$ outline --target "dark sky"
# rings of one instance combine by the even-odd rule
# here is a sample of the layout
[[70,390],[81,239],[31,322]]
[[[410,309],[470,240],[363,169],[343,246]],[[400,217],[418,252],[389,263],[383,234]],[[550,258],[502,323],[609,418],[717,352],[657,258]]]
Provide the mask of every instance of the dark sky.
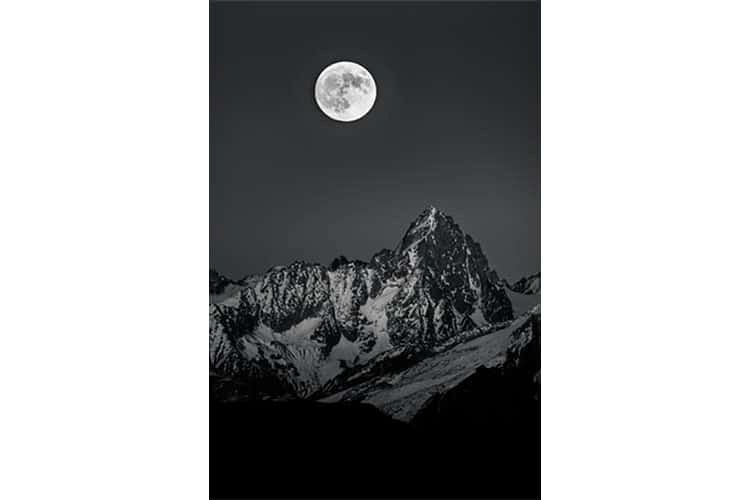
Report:
[[[450,215],[481,244],[490,262],[500,275],[511,279],[540,270],[540,53],[539,4],[530,2],[390,3],[268,3],[216,2],[210,7],[210,265],[232,278],[262,272],[273,266],[300,260],[327,264],[338,255],[367,260],[379,249],[395,247],[411,221],[430,203]],[[340,59],[361,63],[375,78],[378,93],[374,108],[361,120],[351,123],[334,122],[317,108],[312,90],[321,69]]]

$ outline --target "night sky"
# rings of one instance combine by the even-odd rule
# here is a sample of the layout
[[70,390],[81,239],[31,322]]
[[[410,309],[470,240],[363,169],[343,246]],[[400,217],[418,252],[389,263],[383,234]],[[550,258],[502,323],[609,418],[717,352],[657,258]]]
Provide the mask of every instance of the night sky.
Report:
[[[302,260],[327,264],[338,255],[367,260],[379,249],[395,247],[408,226],[427,205],[434,205],[451,216],[481,244],[493,268],[511,280],[540,270],[540,55],[539,4],[530,2],[390,3],[262,3],[218,2],[210,6],[210,266],[231,277],[264,272],[270,267]],[[338,60],[354,60],[368,69],[377,83],[377,102],[368,115],[353,123],[336,122],[324,116],[315,103],[313,89],[320,70]]]

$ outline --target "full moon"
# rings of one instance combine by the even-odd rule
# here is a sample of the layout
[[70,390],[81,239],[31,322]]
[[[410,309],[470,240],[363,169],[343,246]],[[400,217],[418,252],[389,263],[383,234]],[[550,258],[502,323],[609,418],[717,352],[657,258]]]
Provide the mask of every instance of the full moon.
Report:
[[376,86],[374,78],[366,69],[357,63],[346,61],[341,61],[330,65],[320,73],[315,86],[315,95],[316,101],[321,110],[331,119],[344,122],[350,122],[360,119],[372,109],[376,98]]

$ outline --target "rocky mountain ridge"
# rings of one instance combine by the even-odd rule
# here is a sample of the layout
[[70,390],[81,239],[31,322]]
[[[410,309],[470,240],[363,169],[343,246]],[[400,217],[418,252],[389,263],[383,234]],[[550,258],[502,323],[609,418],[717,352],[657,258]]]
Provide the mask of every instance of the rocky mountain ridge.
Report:
[[466,336],[468,331],[480,334],[495,325],[512,320],[515,314],[505,284],[489,266],[479,244],[461,230],[452,218],[434,207],[427,207],[411,225],[395,248],[380,250],[367,262],[336,258],[329,267],[297,261],[287,266],[274,267],[263,275],[236,281],[219,278],[213,274],[210,314],[210,371],[216,375],[252,379],[261,397],[277,397],[288,394],[304,398],[319,391],[339,375],[365,365],[373,359],[394,354],[429,352]]
[[522,278],[511,284],[504,280],[507,288],[514,292],[529,295],[541,294],[541,282],[540,273],[536,273]]

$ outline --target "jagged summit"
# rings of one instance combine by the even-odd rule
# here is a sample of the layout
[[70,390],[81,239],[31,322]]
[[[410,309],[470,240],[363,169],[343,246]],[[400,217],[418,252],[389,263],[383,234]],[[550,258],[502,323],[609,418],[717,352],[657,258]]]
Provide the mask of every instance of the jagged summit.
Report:
[[434,214],[438,212],[441,212],[437,207],[431,204],[428,204],[423,210],[421,214]]
[[427,205],[419,214],[413,223],[418,223],[425,220],[446,219],[452,219],[448,214],[433,205]]
[[427,222],[432,222],[438,219],[443,219],[451,217],[438,208],[433,205],[428,205],[419,213],[417,217],[411,225],[416,225],[421,224]]
[[429,242],[434,243],[441,238],[441,235],[462,235],[463,233],[452,217],[433,206],[427,206],[409,226],[401,241],[396,249],[396,253],[404,253],[422,241],[429,240]]

